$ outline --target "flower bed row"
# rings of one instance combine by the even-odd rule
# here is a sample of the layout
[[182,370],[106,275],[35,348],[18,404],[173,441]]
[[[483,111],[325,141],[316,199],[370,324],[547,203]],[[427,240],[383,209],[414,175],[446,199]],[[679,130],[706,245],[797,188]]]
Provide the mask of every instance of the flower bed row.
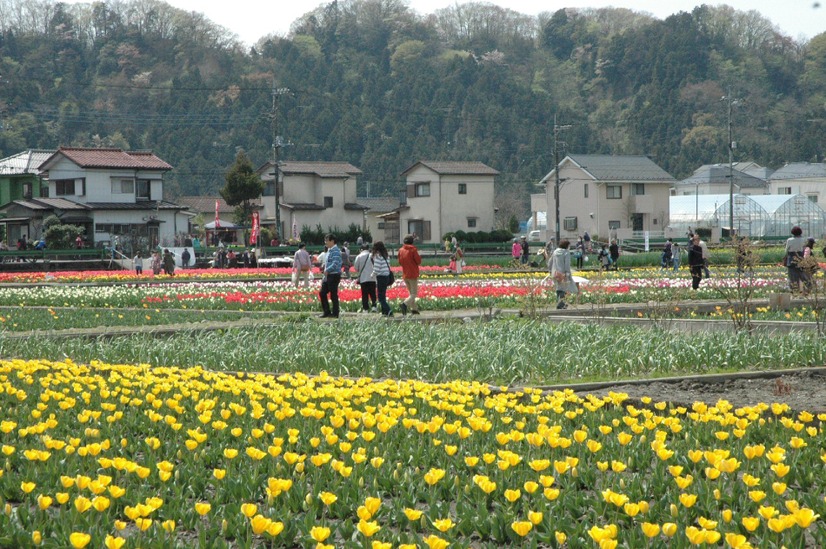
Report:
[[225,375],[192,368],[39,361],[0,361],[0,451],[4,457],[0,471],[0,546],[159,547],[177,543],[217,546],[298,545],[394,547],[519,544],[590,547],[641,547],[655,543],[678,547],[726,544],[731,547],[826,546],[826,529],[818,517],[826,511],[823,416],[792,412],[781,403],[761,403],[735,410],[726,402],[682,408],[644,398],[642,406],[627,403],[624,394],[583,398],[568,392],[499,392],[479,383],[457,382],[435,385],[422,382],[280,375]]

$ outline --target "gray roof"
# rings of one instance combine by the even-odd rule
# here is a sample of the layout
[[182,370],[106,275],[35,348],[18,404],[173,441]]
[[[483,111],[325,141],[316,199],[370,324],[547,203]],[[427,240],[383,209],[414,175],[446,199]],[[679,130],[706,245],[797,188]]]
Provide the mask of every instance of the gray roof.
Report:
[[771,175],[770,180],[798,179],[811,178],[826,178],[826,164],[822,163],[817,163],[798,162],[787,164],[777,170]]
[[[728,165],[718,164],[712,165],[704,165],[697,169],[692,176],[676,183],[674,187],[687,186],[692,186],[700,184],[728,184],[730,171]],[[764,188],[768,186],[764,180],[754,177],[736,169],[732,169],[731,174],[733,177],[735,185],[741,188]]]
[[[279,163],[281,174],[302,174],[313,175],[323,178],[346,178],[359,175],[363,173],[360,169],[347,162],[303,161],[284,161]],[[256,172],[263,180],[272,179],[273,162],[268,161],[257,169]]]
[[500,172],[488,166],[481,162],[471,161],[428,161],[426,160],[417,162],[403,171],[401,175],[405,175],[419,165],[425,166],[437,173],[443,175],[488,175],[497,176]]
[[0,175],[12,175],[37,174],[39,166],[49,158],[56,150],[46,150],[30,149],[0,160]]
[[[582,155],[567,155],[560,164],[572,163],[589,173],[597,182],[625,182],[629,183],[640,182],[658,182],[671,184],[675,182],[674,178],[650,159],[645,156]],[[553,170],[539,182],[544,183],[550,179],[554,172]]]
[[363,205],[368,208],[372,213],[384,213],[392,211],[399,207],[401,201],[396,197],[376,197],[372,198],[364,197],[358,197],[357,199],[358,203]]

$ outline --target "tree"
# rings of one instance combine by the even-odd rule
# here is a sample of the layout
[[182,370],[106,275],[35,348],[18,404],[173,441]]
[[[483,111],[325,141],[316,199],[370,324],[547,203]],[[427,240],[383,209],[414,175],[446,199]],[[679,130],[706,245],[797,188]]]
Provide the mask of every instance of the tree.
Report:
[[261,196],[264,189],[264,183],[254,172],[253,165],[245,152],[242,150],[237,153],[234,165],[225,175],[226,185],[218,192],[229,206],[240,206],[244,225],[251,219],[252,207],[251,201]]
[[84,235],[84,228],[80,226],[68,224],[62,224],[58,217],[50,214],[43,222],[44,231],[43,236],[47,247],[51,249],[65,249],[72,248],[77,237]]

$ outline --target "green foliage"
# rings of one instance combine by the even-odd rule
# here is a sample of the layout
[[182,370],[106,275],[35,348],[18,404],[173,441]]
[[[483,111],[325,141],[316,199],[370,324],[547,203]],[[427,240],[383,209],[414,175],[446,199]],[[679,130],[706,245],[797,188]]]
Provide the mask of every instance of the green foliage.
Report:
[[[551,169],[549,119],[554,114],[572,129],[565,134],[566,152],[652,155],[660,166],[677,178],[687,177],[697,166],[725,160],[727,120],[719,100],[729,89],[744,99],[734,114],[738,158],[775,168],[787,161],[822,161],[826,124],[810,122],[823,116],[826,42],[821,35],[804,45],[777,32],[770,21],[726,7],[704,6],[660,20],[625,9],[562,10],[536,18],[482,3],[445,8],[435,16],[419,16],[403,2],[390,2],[378,9],[373,2],[332,3],[295,22],[291,36],[268,38],[246,53],[225,30],[197,15],[162,4],[145,11],[137,0],[73,9],[49,0],[38,12],[56,13],[55,26],[24,17],[25,9],[6,9],[0,41],[0,72],[3,76],[3,105],[7,105],[0,133],[0,158],[28,148],[54,148],[59,145],[120,146],[151,150],[176,167],[167,177],[167,196],[215,194],[239,147],[251,162],[231,185],[245,187],[249,169],[271,158],[274,122],[289,146],[282,148],[285,160],[345,160],[361,168],[374,196],[395,194],[401,187],[400,171],[420,159],[481,161],[501,171],[500,181],[517,200],[501,213],[525,219],[534,184]],[[281,97],[276,119],[272,107],[273,75],[277,85],[293,91]],[[224,187],[234,203],[240,192]]]
[[[84,228],[80,226],[67,224],[60,224],[58,219],[58,224],[50,224],[44,231],[44,238],[48,249],[68,249],[73,247],[77,236],[83,236],[84,232]],[[43,225],[46,226],[46,220]]]
[[264,183],[256,173],[249,158],[243,151],[239,151],[236,156],[235,163],[225,176],[226,184],[220,191],[220,195],[229,205],[238,207],[236,211],[236,220],[245,225],[249,224],[251,218],[252,208],[251,202],[262,194],[264,187]]
[[459,242],[478,243],[484,243],[507,242],[513,238],[513,232],[505,229],[498,229],[490,232],[484,231],[467,232],[460,230],[458,231],[445,233],[442,240],[451,240],[454,235]]

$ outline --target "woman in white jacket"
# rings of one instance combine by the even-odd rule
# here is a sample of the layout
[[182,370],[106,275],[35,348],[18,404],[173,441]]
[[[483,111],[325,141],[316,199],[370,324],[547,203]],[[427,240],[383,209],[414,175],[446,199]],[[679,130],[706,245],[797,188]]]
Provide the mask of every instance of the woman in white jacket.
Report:
[[377,284],[374,272],[374,262],[370,252],[370,248],[368,244],[362,244],[360,253],[356,258],[354,264],[355,271],[358,275],[358,282],[361,288],[362,308],[359,312],[370,312],[370,304],[372,304],[372,311],[376,313],[377,307]]
[[553,281],[557,296],[557,309],[566,309],[568,306],[564,299],[567,294],[576,294],[578,289],[572,277],[571,264],[571,255],[569,251],[570,241],[566,239],[562,239],[548,261],[548,267]]

